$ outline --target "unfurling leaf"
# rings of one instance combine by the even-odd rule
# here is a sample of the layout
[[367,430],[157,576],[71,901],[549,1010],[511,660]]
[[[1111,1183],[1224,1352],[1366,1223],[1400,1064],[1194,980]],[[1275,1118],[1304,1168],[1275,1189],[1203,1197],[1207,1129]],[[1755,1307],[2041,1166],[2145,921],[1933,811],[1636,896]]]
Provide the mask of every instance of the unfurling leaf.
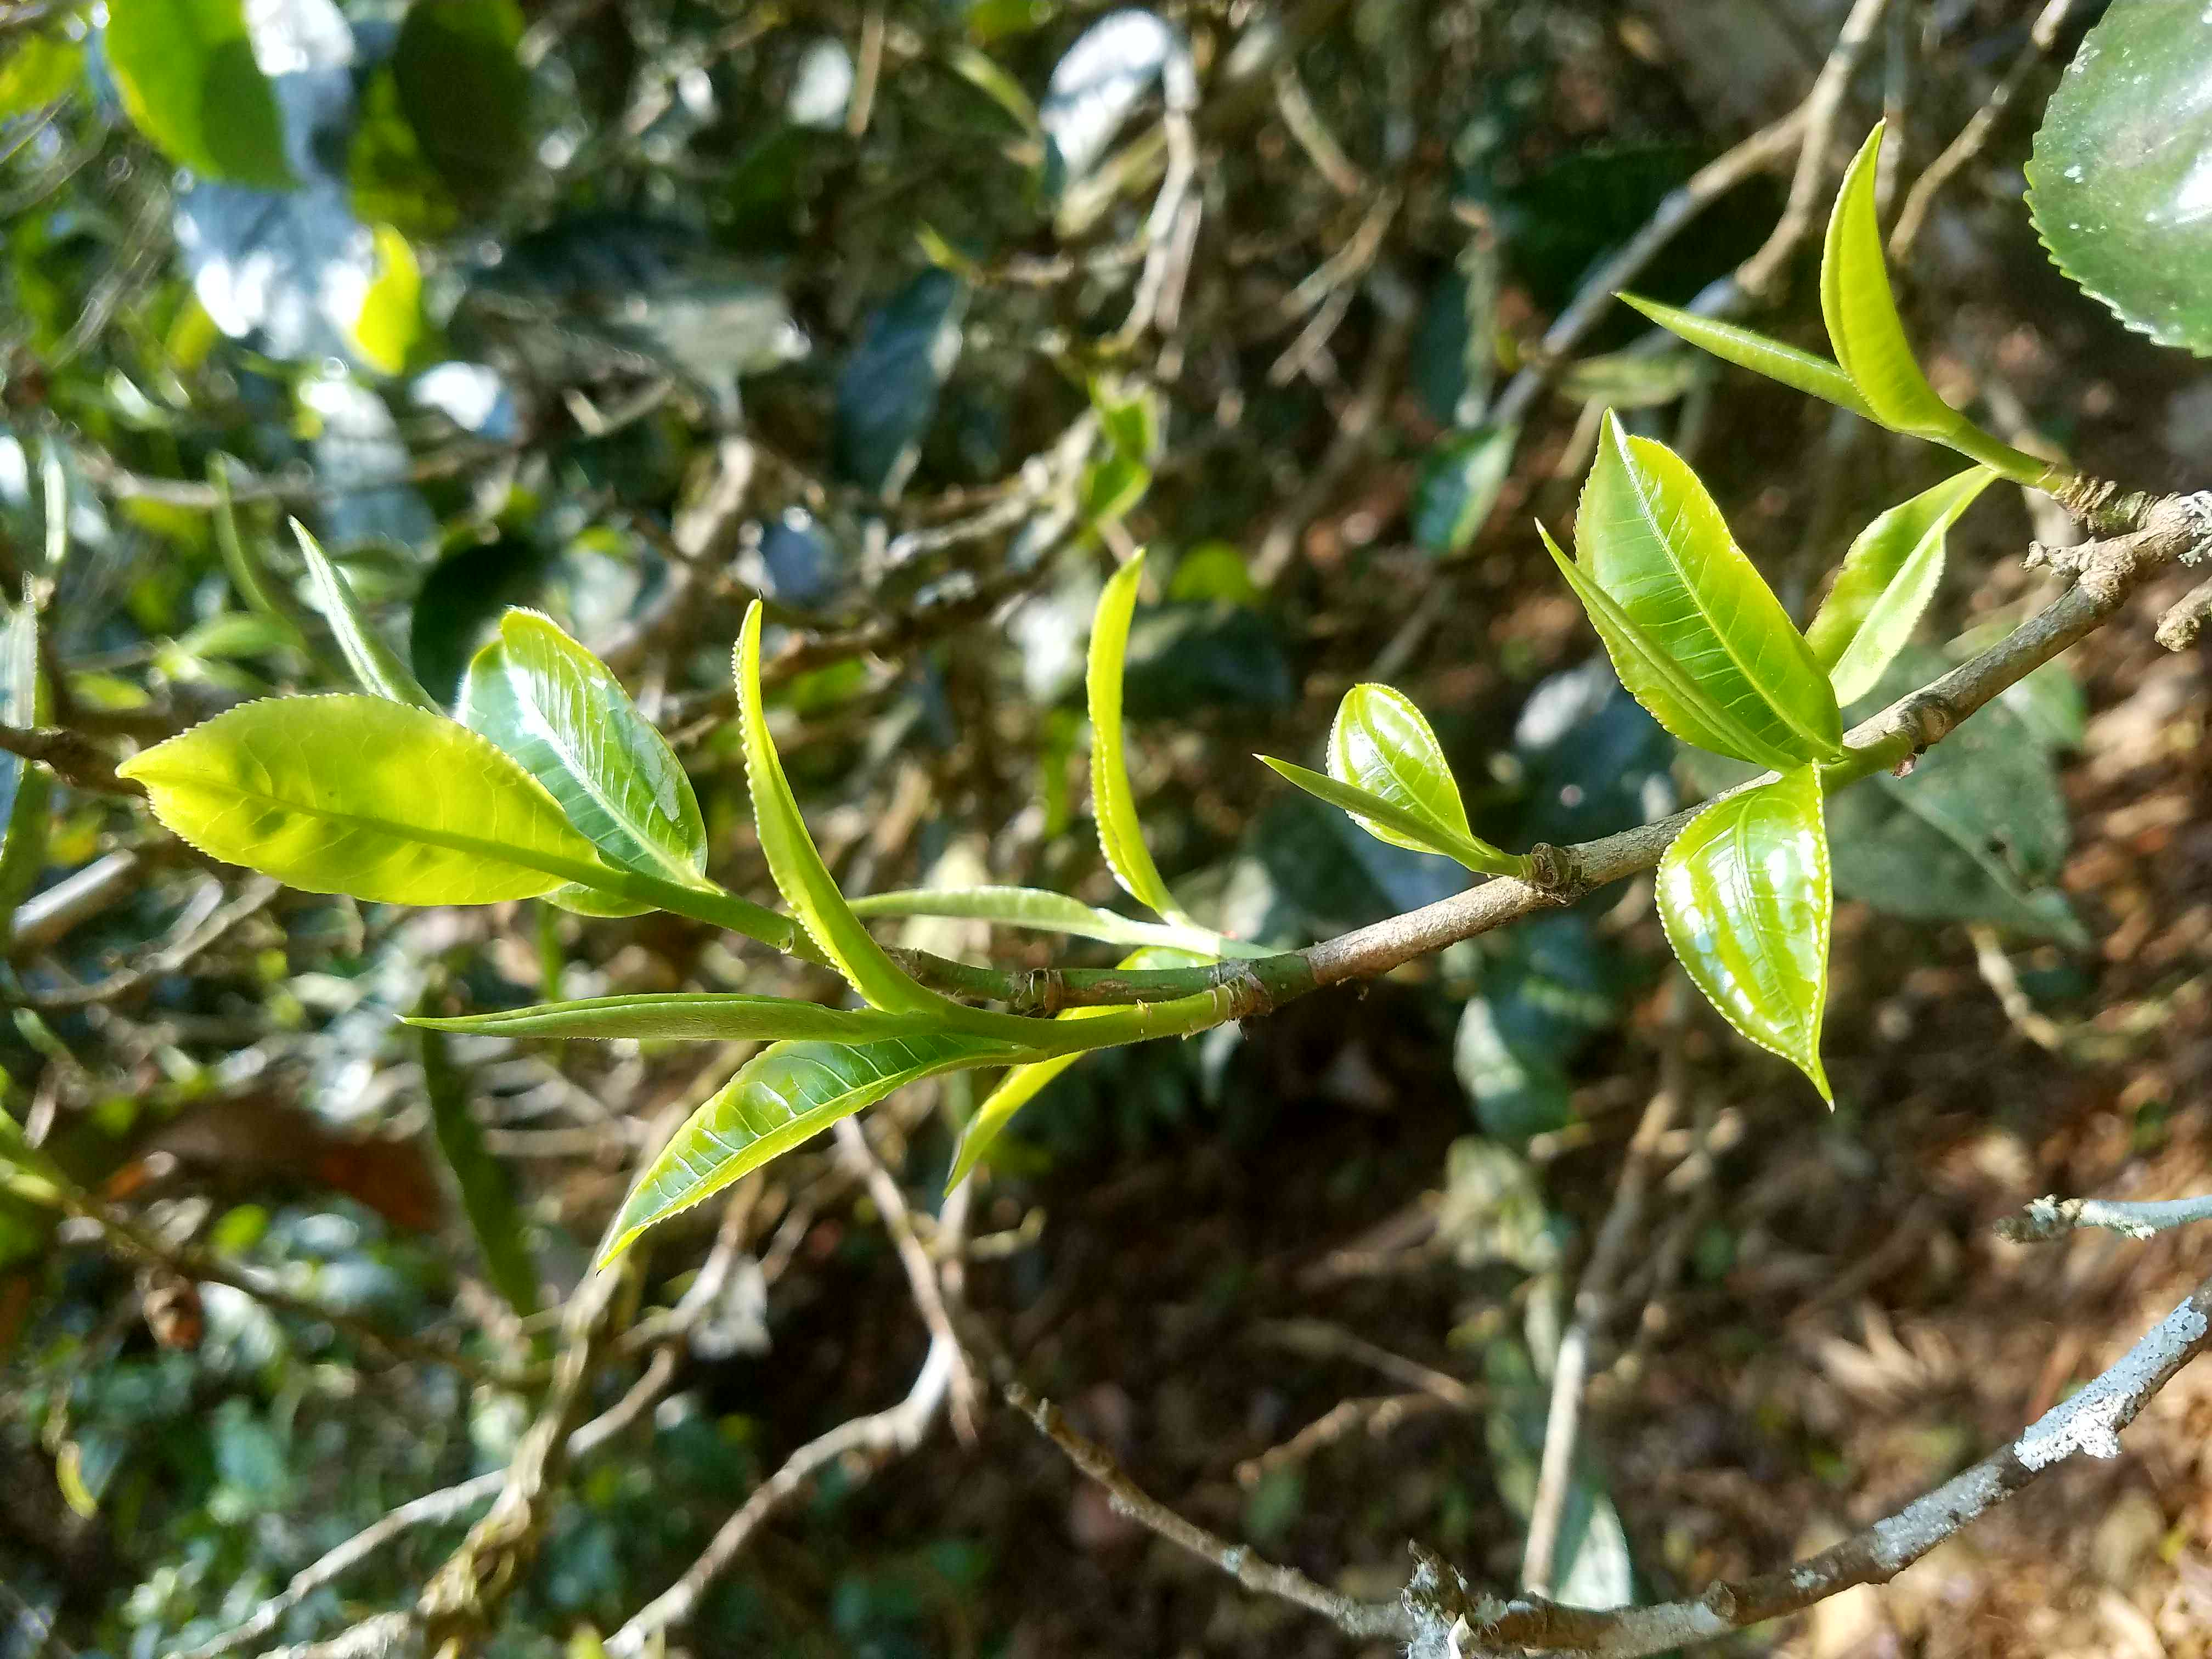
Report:
[[1977,465],[1881,514],[1854,540],[1829,595],[1807,631],[1807,641],[1817,660],[1826,669],[1838,704],[1852,703],[1870,690],[1905,642],[1942,579],[1948,528],[1996,475],[1990,469]]
[[465,1016],[412,1018],[409,1023],[433,1030],[483,1036],[670,1041],[768,1041],[805,1040],[860,1042],[927,1035],[940,1028],[928,1016],[887,1013],[875,1009],[839,1009],[794,1000],[742,994],[678,993],[629,994],[542,1004]]
[[1092,732],[1091,773],[1093,807],[1102,851],[1117,880],[1126,891],[1171,923],[1188,926],[1188,920],[1167,890],[1143,839],[1126,763],[1121,717],[1124,665],[1143,562],[1141,552],[1120,568],[1104,587],[1095,611],[1088,657],[1086,684]]
[[349,584],[306,528],[295,519],[291,524],[306,562],[315,598],[358,684],[370,695],[436,713],[443,713],[398,654],[374,631],[360,611]]
[[1837,364],[1743,327],[1624,292],[1618,298],[1678,337],[1724,360],[1872,420],[1875,417],[1844,370]]
[[172,160],[210,179],[271,191],[289,191],[297,185],[286,161],[282,118],[270,85],[256,62],[240,0],[112,0],[102,40],[106,62],[130,118]]
[[[620,684],[601,662],[540,613],[514,609],[502,617],[499,633],[472,659],[459,695],[458,717],[517,760],[552,793],[575,827],[610,860],[676,884],[712,890],[703,874],[708,853],[704,824],[690,781],[661,733],[641,716]],[[554,900],[588,914],[630,914],[637,906],[607,901],[588,890],[563,890]]]
[[[976,1109],[962,1131],[946,1184],[947,1192],[958,1185],[982,1160],[1012,1119],[1051,1082],[1084,1056],[1083,1050],[1015,1066]],[[1163,969],[1200,965],[1210,959],[1203,955],[1175,948],[1149,947],[1133,951],[1117,965],[1123,969]],[[1125,1014],[1125,1011],[1103,1006],[1069,1008],[1057,1018],[1066,1021]]]
[[347,894],[361,899],[422,905],[483,903],[544,895],[568,882],[594,883],[603,869],[591,844],[569,824],[554,798],[514,761],[467,727],[423,710],[370,696],[340,694],[247,702],[137,755],[117,769],[147,787],[155,815],[173,832],[212,857],[258,870],[304,890]]
[[[1838,704],[1820,667],[1758,571],[1736,545],[1719,510],[1689,466],[1662,444],[1626,435],[1609,412],[1577,517],[1577,570],[1567,573],[1604,638],[1625,685],[1674,734],[1694,744],[1776,769],[1839,753],[1841,729]],[[1612,602],[1604,621],[1589,602],[1591,587]]]
[[871,1006],[896,1013],[952,1010],[955,1006],[916,983],[896,964],[849,908],[805,827],[768,729],[761,684],[760,661],[761,603],[756,599],[748,610],[737,647],[734,669],[744,761],[760,844],[773,878],[809,934]]
[[619,1255],[647,1228],[703,1200],[841,1119],[878,1101],[903,1085],[947,1071],[1019,1061],[1025,1052],[1012,1045],[965,1036],[940,1035],[850,1045],[817,1042],[777,1042],[749,1062],[683,1126],[641,1176],[624,1205],[599,1261],[602,1266]]
[[1287,781],[1348,812],[1369,833],[1390,844],[1453,859],[1480,874],[1525,874],[1528,860],[1506,854],[1472,836],[1463,803],[1439,744],[1415,704],[1391,687],[1365,683],[1351,688],[1340,703],[1328,738],[1327,776],[1269,757],[1258,757]]
[[1717,800],[1696,816],[1671,844],[1659,866],[1656,896],[1662,922],[1676,955],[1701,991],[1742,1036],[1798,1066],[1832,1106],[1834,1103],[1819,1053],[1826,988],[1833,886],[1818,769],[1804,765],[1771,783]]
[[887,891],[850,901],[854,913],[864,918],[936,917],[982,921],[1129,945],[1179,945],[1190,943],[1188,929],[1139,921],[1050,890],[1015,887],[976,887]]
[[1822,311],[1838,362],[1876,420],[1894,430],[1953,447],[2017,481],[2035,483],[2051,471],[2049,464],[2004,445],[1947,404],[1925,380],[1905,331],[1885,264],[1876,203],[1876,173],[1884,127],[1878,123],[1846,173],[1827,227],[1820,276]]

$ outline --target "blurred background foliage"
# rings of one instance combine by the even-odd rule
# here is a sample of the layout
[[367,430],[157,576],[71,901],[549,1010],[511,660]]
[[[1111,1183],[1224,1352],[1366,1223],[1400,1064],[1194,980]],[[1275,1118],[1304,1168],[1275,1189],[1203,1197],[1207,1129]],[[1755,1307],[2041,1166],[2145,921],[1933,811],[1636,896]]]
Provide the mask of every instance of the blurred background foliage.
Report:
[[[285,529],[295,514],[333,555],[391,644],[448,698],[470,653],[513,605],[543,610],[601,653],[677,744],[699,784],[721,880],[763,896],[731,720],[728,646],[744,605],[766,600],[779,741],[848,892],[991,878],[1113,901],[1090,830],[1080,665],[1090,609],[1112,560],[1153,550],[1128,673],[1146,827],[1155,853],[1205,920],[1285,946],[1455,891],[1468,878],[1271,782],[1255,750],[1311,760],[1338,695],[1364,679],[1405,685],[1431,713],[1483,836],[1513,848],[1590,839],[1668,811],[1730,780],[1687,763],[1614,681],[1526,526],[1570,513],[1601,404],[1692,453],[1802,616],[1850,534],[1942,463],[1644,336],[1625,310],[1545,356],[1546,324],[1669,192],[1803,93],[1841,9],[1820,1],[1204,0],[1158,11],[1080,0],[25,0],[0,12],[0,558],[13,601],[0,689],[9,724],[58,725],[116,754],[246,698],[348,684]],[[7,1109],[87,1188],[168,1245],[352,1317],[334,1324],[117,1252],[33,1183],[0,1192],[0,1654],[170,1652],[241,1620],[321,1552],[419,1493],[503,1466],[530,1393],[500,1380],[545,1352],[550,1308],[575,1282],[627,1169],[705,1075],[686,1050],[465,1039],[427,1051],[393,1018],[424,1005],[487,1007],[626,988],[832,993],[821,975],[664,917],[586,918],[544,907],[405,913],[280,890],[203,866],[125,800],[3,762]],[[1754,1175],[1745,1124],[1810,1115],[1765,1058],[1711,1042],[1662,972],[1664,953],[1642,885],[1456,948],[1357,1000],[1335,997],[1248,1031],[1123,1051],[1071,1072],[1024,1117],[994,1160],[977,1299],[1108,1439],[1247,1451],[1294,1428],[1316,1362],[1241,1351],[1262,1320],[1333,1308],[1480,1384],[1443,1425],[1394,1444],[1429,1474],[1365,1499],[1283,1462],[1239,1486],[1206,1476],[1256,1544],[1391,1571],[1407,1533],[1480,1562],[1516,1547],[1540,1442],[1560,1264],[1586,1243],[1638,1101],[1683,1054],[1701,1079],[1707,1168],[1659,1259],[1679,1285],[1719,1287],[1758,1244],[1726,1197]],[[792,1443],[895,1395],[921,1348],[890,1244],[826,1157],[809,1153],[756,1178],[751,1250],[694,1332],[674,1390],[612,1449],[571,1476],[500,1651],[546,1652],[609,1629],[678,1571]],[[2063,665],[1930,756],[1840,799],[1834,1122],[1778,1130],[1869,1179],[1860,1138],[1893,1078],[1895,991],[1919,967],[1995,1022],[1977,959],[2044,1028],[2082,1014],[2100,969],[2066,868],[2088,707]],[[1070,1651],[1033,1542],[1104,1563],[1142,1611],[1083,1629],[1091,1651],[1167,1651],[1145,1632],[1182,1630],[1183,1581],[1146,1565],[1109,1516],[1033,1523],[1060,1479],[834,1474],[720,1583],[689,1638],[705,1652]],[[2115,378],[2164,396],[2162,368],[2046,273],[2018,208],[2023,131],[1958,185],[1908,281],[1947,387],[2041,441],[2129,446]],[[1854,97],[1905,96],[1901,143],[1924,161],[2021,52],[2033,9],[1972,0],[1896,7]],[[1717,1556],[1638,1511],[1591,1437],[1564,1581],[1593,1601],[1639,1595]],[[1637,280],[1675,303],[1723,279],[1762,244],[1785,180],[1761,173],[1708,208]],[[1937,640],[2002,626],[2033,596],[1994,559],[2046,531],[2015,495],[1961,530]],[[279,1633],[304,1638],[417,1587],[459,1534],[455,1522],[414,1533],[298,1606]],[[913,1091],[886,1118],[917,1191],[932,1192],[971,1104],[964,1079]],[[910,924],[906,940],[1042,965],[1036,945],[968,924]],[[706,1247],[701,1226],[655,1241],[648,1307],[681,1296]],[[415,1335],[470,1357],[467,1370],[380,1352],[363,1331]],[[1803,270],[1762,324],[1816,341]],[[1330,1262],[1419,1259],[1403,1297]],[[2156,444],[2129,447],[2115,476],[2169,483]],[[1776,1430],[1790,1468],[1832,1469],[1811,1439]],[[1942,645],[1899,670],[1899,690],[1941,665]]]

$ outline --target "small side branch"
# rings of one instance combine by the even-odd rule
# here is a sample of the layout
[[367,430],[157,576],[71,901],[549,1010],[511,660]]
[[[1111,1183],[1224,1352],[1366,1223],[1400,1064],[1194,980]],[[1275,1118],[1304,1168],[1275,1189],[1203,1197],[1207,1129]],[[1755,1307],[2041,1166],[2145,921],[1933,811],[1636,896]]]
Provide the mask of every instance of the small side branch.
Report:
[[2101,1229],[2145,1241],[2166,1231],[2212,1218],[2212,1194],[2164,1201],[2130,1202],[2084,1198],[2062,1200],[2052,1194],[2033,1200],[2022,1210],[1996,1223],[1996,1231],[2014,1243],[2045,1243],[2079,1229]]

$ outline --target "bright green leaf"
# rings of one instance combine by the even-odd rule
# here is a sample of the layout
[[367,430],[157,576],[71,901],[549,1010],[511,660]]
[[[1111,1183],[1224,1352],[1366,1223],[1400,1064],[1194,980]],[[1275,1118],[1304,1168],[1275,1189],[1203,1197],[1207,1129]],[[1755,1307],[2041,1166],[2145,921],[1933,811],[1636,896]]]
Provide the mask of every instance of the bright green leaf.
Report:
[[[1450,858],[1480,874],[1524,874],[1528,862],[1470,837],[1462,842],[1432,826],[1425,817],[1374,793],[1275,757],[1260,755],[1257,758],[1289,782],[1350,814],[1370,834],[1417,851]],[[1383,834],[1386,826],[1395,833]]]
[[1094,812],[1103,856],[1121,885],[1128,893],[1172,924],[1187,925],[1188,921],[1167,890],[1143,839],[1126,763],[1121,714],[1125,659],[1144,559],[1141,552],[1118,570],[1103,588],[1095,611],[1088,657],[1086,684],[1092,732],[1091,774]]
[[750,1061],[684,1125],[641,1176],[622,1210],[599,1261],[602,1266],[621,1254],[645,1229],[707,1198],[771,1159],[908,1083],[948,1071],[1016,1061],[1024,1054],[1018,1047],[967,1036],[938,1035],[853,1045],[815,1042],[777,1042]]
[[927,1034],[940,1028],[932,1016],[889,1013],[872,1009],[840,1009],[795,1000],[752,995],[682,993],[637,994],[549,1003],[466,1016],[416,1018],[410,1022],[430,1029],[471,1035],[542,1038],[634,1039],[656,1041],[775,1041],[812,1039],[847,1042],[866,1042]]
[[2088,33],[2048,104],[2027,168],[2030,212],[2040,236],[2059,268],[2130,327],[2163,343],[2212,356],[2212,216],[2205,213],[2206,156],[2212,154],[2212,33],[2200,3],[2137,2],[2111,6]]
[[989,886],[949,889],[896,890],[851,901],[853,911],[864,918],[939,917],[979,921],[1130,945],[1184,944],[1187,930],[1139,921],[1048,890]]
[[471,1111],[466,1076],[453,1062],[445,1037],[436,1030],[423,1030],[419,1035],[420,1054],[435,1139],[460,1192],[463,1210],[483,1255],[488,1279],[518,1315],[527,1317],[539,1309],[539,1279],[528,1249],[525,1224],[508,1172],[488,1148],[482,1128]]
[[690,780],[664,737],[640,714],[620,684],[599,660],[538,612],[512,609],[502,617],[498,635],[477,653],[465,676],[457,710],[459,719],[510,755],[551,793],[570,820],[608,860],[679,885],[704,888],[708,842]]
[[43,31],[24,34],[0,64],[0,121],[36,111],[69,94],[83,73],[83,49],[80,44]]
[[1769,784],[1723,799],[1698,813],[1669,846],[1659,866],[1656,896],[1665,930],[1678,957],[1700,989],[1740,1033],[1801,1068],[1831,1106],[1834,1102],[1818,1052],[1827,985],[1833,886],[1818,769],[1804,765]]
[[763,608],[757,599],[748,609],[737,648],[734,668],[743,748],[760,844],[773,878],[810,934],[853,986],[873,1006],[898,1013],[948,1010],[954,1005],[921,987],[896,964],[852,912],[816,848],[793,798],[767,725],[761,685],[760,638]]
[[400,656],[372,629],[359,609],[349,582],[305,527],[295,520],[291,522],[307,569],[314,597],[357,683],[368,694],[434,713],[442,712]]
[[1844,371],[1836,364],[1739,325],[1665,305],[1625,292],[1617,297],[1677,337],[1723,360],[1841,407],[1869,420],[1876,418]]
[[376,274],[365,294],[354,326],[354,343],[368,366],[386,375],[398,375],[405,368],[409,354],[422,329],[420,271],[415,255],[404,235],[391,224],[380,223],[373,228]]
[[378,698],[343,694],[250,702],[138,754],[118,769],[148,788],[155,815],[173,832],[212,857],[264,872],[299,889],[405,904],[469,904],[542,896],[570,881],[592,882],[601,867],[591,844],[569,824],[554,798],[521,767],[479,735],[438,714]]
[[256,63],[240,0],[110,0],[103,43],[106,59],[125,109],[135,124],[174,161],[214,179],[271,191],[289,191],[296,185],[286,161],[282,120],[270,86]]
[[1150,468],[1116,452],[1092,463],[1085,471],[1079,492],[1078,508],[1085,525],[1116,521],[1134,507],[1148,491],[1152,477]]
[[1996,475],[1988,468],[1977,465],[1881,514],[1854,540],[1828,597],[1806,632],[1807,641],[1817,660],[1827,670],[1838,704],[1849,704],[1871,690],[1906,641],[1942,580],[1948,528]]
[[1465,844],[1473,839],[1464,805],[1441,746],[1419,708],[1401,692],[1387,685],[1368,683],[1353,685],[1340,700],[1328,739],[1327,769],[1332,778],[1384,799],[1429,827],[1426,836],[1412,836],[1382,823],[1363,823],[1362,826],[1382,840],[1417,851],[1437,851],[1443,842]]
[[1447,556],[1464,551],[1488,518],[1509,477],[1519,432],[1517,426],[1501,426],[1455,433],[1441,441],[1424,459],[1416,478],[1411,526],[1415,543],[1431,554]]
[[1838,753],[1842,730],[1838,706],[1823,671],[1756,568],[1737,547],[1717,507],[1690,467],[1662,444],[1627,435],[1608,412],[1577,518],[1577,562],[1652,645],[1674,661],[1741,738],[1739,746],[1721,751],[1776,768]]

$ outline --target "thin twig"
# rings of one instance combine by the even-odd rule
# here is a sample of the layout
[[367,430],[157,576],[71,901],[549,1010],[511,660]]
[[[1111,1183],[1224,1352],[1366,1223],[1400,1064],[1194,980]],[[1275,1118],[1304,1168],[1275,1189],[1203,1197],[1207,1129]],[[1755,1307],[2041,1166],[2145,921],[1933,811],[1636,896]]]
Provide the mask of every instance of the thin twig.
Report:
[[2076,1229],[2102,1229],[2142,1241],[2162,1231],[2212,1218],[2212,1194],[2163,1201],[2134,1202],[2083,1198],[2062,1200],[2051,1194],[2032,1200],[2022,1210],[1995,1224],[2000,1235],[2017,1243],[2048,1242]]
[[63,1011],[118,1001],[190,966],[197,958],[222,942],[240,926],[267,908],[285,890],[280,882],[258,875],[249,878],[239,896],[198,921],[172,942],[138,963],[94,982],[52,991],[32,991],[23,998],[28,1005],[44,1011]]

